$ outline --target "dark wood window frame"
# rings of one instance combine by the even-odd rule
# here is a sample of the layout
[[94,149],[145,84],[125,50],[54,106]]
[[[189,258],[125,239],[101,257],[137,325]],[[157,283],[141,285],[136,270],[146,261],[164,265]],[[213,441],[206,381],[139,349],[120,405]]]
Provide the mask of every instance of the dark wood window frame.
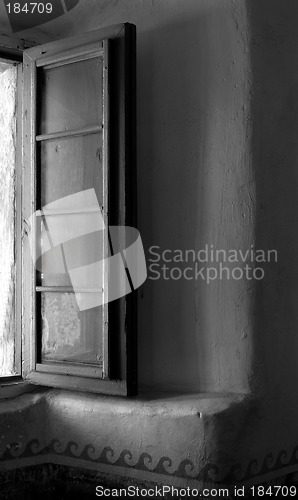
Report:
[[[23,95],[22,118],[23,133],[22,138],[22,158],[18,160],[22,165],[19,184],[23,187],[18,198],[21,202],[18,218],[19,232],[22,242],[22,258],[18,272],[22,283],[22,380],[27,383],[96,393],[116,395],[134,395],[137,391],[136,296],[135,292],[108,304],[109,325],[108,330],[108,372],[105,379],[94,377],[92,371],[81,369],[76,373],[66,367],[56,371],[39,362],[38,337],[41,333],[36,322],[36,292],[35,269],[30,250],[30,239],[33,233],[30,223],[30,217],[36,210],[36,180],[38,176],[36,156],[36,145],[40,137],[36,138],[36,106],[38,106],[36,82],[37,68],[55,61],[71,57],[75,54],[96,50],[100,47],[109,47],[109,96],[110,108],[109,129],[105,131],[106,137],[106,146],[109,152],[108,167],[108,225],[117,226],[136,226],[136,188],[135,165],[136,161],[135,120],[135,26],[127,23],[90,32],[86,34],[33,47],[23,53]],[[19,60],[19,52],[14,55]]]

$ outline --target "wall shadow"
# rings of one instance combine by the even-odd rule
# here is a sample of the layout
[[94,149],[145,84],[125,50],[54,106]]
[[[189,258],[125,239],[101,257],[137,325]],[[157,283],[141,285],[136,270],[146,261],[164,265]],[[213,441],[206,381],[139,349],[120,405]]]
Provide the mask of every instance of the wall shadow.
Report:
[[298,348],[297,326],[298,322],[298,268],[297,264],[298,246],[298,231],[296,227],[298,216],[297,198],[298,192],[298,67],[298,33],[296,28],[298,20],[298,4],[293,1],[280,2],[276,0],[254,0],[250,5],[251,27],[251,52],[254,88],[252,103],[253,125],[252,149],[257,195],[256,228],[256,247],[263,249],[276,249],[278,253],[278,262],[267,263],[265,278],[257,284],[255,315],[255,378],[258,386],[272,393],[290,393],[295,388],[298,372],[297,356]]
[[[152,29],[138,29],[138,170],[139,226],[147,254],[148,264],[151,257],[149,249],[152,245],[160,247],[160,251],[168,249],[202,249],[207,243],[216,245],[220,248],[233,248],[246,232],[240,210],[234,208],[237,203],[238,189],[246,180],[244,167],[239,174],[239,159],[246,153],[242,151],[243,129],[242,116],[239,112],[242,97],[239,83],[242,76],[242,47],[239,42],[241,28],[236,21],[237,13],[220,5],[202,3],[192,16],[185,10],[179,20],[160,23]],[[231,283],[222,287],[217,281],[209,287],[201,279],[184,280],[149,279],[155,275],[149,270],[149,278],[140,291],[139,310],[139,367],[141,387],[188,391],[217,390],[242,391],[250,361],[246,351],[247,345],[240,339],[239,330],[245,321],[234,309],[242,309],[242,287]],[[178,263],[181,270],[195,263]],[[240,57],[239,69],[235,62]],[[237,182],[230,180],[234,174]]]
[[[153,258],[149,250],[151,246],[160,247],[159,253],[167,249],[195,249],[198,228],[204,219],[204,190],[198,188],[208,130],[208,102],[210,98],[210,90],[203,75],[212,63],[208,58],[206,25],[208,12],[193,18],[184,18],[175,23],[165,24],[151,31],[139,31],[138,36],[138,106],[138,203],[139,207],[138,220],[149,267]],[[148,268],[148,278],[139,295],[139,360],[140,386],[160,389],[197,390],[199,385],[197,324],[196,320],[195,281],[154,279],[157,275]],[[186,265],[179,262],[175,265],[183,269]],[[173,263],[168,263],[169,268],[173,268]]]
[[235,455],[263,460],[269,452],[278,454],[282,450],[292,450],[298,439],[297,425],[298,407],[296,388],[298,373],[297,355],[298,351],[297,327],[298,323],[298,268],[297,264],[298,246],[298,232],[296,228],[298,217],[297,197],[298,193],[298,35],[297,27],[298,17],[298,4],[290,0],[282,2],[278,0],[254,0],[248,3],[251,31],[251,41],[250,45],[253,85],[251,109],[253,123],[252,134],[252,154],[253,170],[256,186],[256,209],[255,248],[265,250],[276,249],[278,256],[277,262],[271,261],[261,265],[265,271],[264,280],[256,281],[253,318],[253,364],[250,382],[252,393],[258,396],[258,404],[245,422],[239,442],[235,446]]

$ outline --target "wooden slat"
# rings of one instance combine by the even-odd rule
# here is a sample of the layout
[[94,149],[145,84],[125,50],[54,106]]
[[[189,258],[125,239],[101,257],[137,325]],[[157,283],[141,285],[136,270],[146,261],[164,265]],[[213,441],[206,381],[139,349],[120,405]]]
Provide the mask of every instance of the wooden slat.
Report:
[[63,293],[103,293],[103,288],[75,288],[75,289],[71,286],[64,286],[66,287],[60,286],[36,286],[36,292],[42,292]]
[[[110,118],[110,99],[109,76],[109,41],[104,39],[103,44],[104,49],[103,64],[103,167],[102,171],[103,179],[103,206],[106,207],[106,212],[109,202],[109,157],[110,145],[109,141],[110,133],[110,126],[109,122]],[[108,268],[103,261],[104,293],[103,324],[102,328],[103,332],[103,337],[102,341],[103,349],[103,378],[109,378],[110,374],[109,332],[109,319],[108,296],[109,291],[108,288]],[[104,255],[108,255],[108,233],[103,231],[103,249]],[[108,227],[109,222],[107,214],[103,214],[105,226]]]
[[54,55],[46,56],[36,62],[37,67],[45,67],[48,69],[50,69],[65,65],[83,61],[89,59],[97,57],[101,57],[103,54],[102,42],[96,42],[91,44],[77,48],[69,49]]
[[93,377],[103,379],[103,373],[102,366],[98,365],[99,366],[90,365],[84,366],[83,364],[79,365],[78,363],[74,363],[74,364],[63,361],[56,363],[54,362],[50,364],[42,363],[37,363],[36,368],[40,373],[48,373],[66,375]]
[[103,53],[103,50],[98,50],[97,45],[96,45],[93,52],[88,51],[86,52],[82,51],[79,55],[70,55],[69,51],[64,54],[66,55],[59,55],[59,59],[55,61],[55,58],[51,58],[54,62],[50,63],[42,61],[37,62],[37,67],[45,66],[47,70],[52,69],[70,64],[76,63],[91,59],[93,58],[102,57]]
[[95,126],[85,127],[81,129],[71,130],[67,130],[48,134],[38,135],[36,137],[36,141],[38,142],[43,141],[56,140],[55,139],[71,137],[87,135],[94,134],[101,132],[103,130],[103,126],[101,125],[97,125]]
[[22,227],[23,249],[23,261],[22,265],[23,271],[22,279],[23,285],[22,297],[23,309],[23,316],[22,329],[24,346],[23,347],[23,359],[22,372],[24,376],[34,370],[36,365],[36,327],[35,320],[36,316],[35,293],[35,222],[33,218],[31,227],[29,224],[30,219],[36,208],[36,119],[36,68],[34,63],[25,51],[24,56],[24,88],[23,111],[24,118],[23,137],[23,159],[22,196],[23,204]]
[[55,55],[57,61],[57,55],[63,51],[70,50],[83,46],[87,46],[87,44],[98,43],[105,39],[112,39],[120,37],[126,25],[124,24],[119,24],[111,26],[98,30],[90,31],[78,36],[76,35],[68,38],[55,41],[36,46],[30,49],[28,53],[33,60],[37,60],[39,65],[43,61],[49,61],[49,57]]
[[79,208],[75,208],[56,210],[45,209],[36,211],[36,216],[42,217],[43,216],[55,216],[77,214],[95,213],[99,213],[101,214],[103,210],[103,207],[99,208],[97,205],[93,207]]
[[64,374],[57,374],[45,372],[40,372],[32,371],[26,378],[27,381],[35,384],[63,388],[71,390],[112,395],[126,396],[128,394],[128,390],[126,382],[122,380],[106,380],[87,377],[71,376]]

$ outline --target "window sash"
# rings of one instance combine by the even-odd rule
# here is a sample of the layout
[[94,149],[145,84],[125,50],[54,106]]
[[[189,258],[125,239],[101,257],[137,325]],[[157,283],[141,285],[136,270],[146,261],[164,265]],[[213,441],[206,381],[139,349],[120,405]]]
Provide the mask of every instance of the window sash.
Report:
[[[23,375],[27,381],[38,384],[109,394],[134,394],[136,390],[136,319],[135,294],[124,297],[106,307],[107,313],[113,320],[105,334],[105,344],[104,367],[101,376],[97,367],[72,364],[54,363],[39,363],[40,343],[37,336],[36,325],[36,305],[35,294],[41,291],[40,286],[36,289],[34,264],[36,255],[31,255],[36,228],[34,222],[30,225],[30,215],[36,212],[37,166],[36,144],[56,138],[60,132],[36,135],[37,89],[37,68],[48,67],[55,67],[96,56],[102,51],[105,62],[104,69],[106,73],[105,86],[106,96],[111,92],[108,82],[109,69],[108,52],[108,45],[110,45],[113,59],[113,81],[112,86],[113,98],[113,132],[107,125],[109,110],[106,105],[108,99],[104,100],[104,122],[103,132],[105,144],[103,161],[108,172],[110,160],[106,153],[113,150],[113,166],[111,179],[106,175],[106,194],[116,187],[117,198],[115,210],[115,200],[102,204],[110,206],[105,215],[107,224],[135,225],[134,214],[134,181],[135,143],[134,139],[135,63],[135,29],[133,25],[125,24],[88,33],[79,37],[74,37],[33,48],[24,53],[24,76],[25,80],[24,113],[24,162],[22,231],[23,239],[23,264],[24,268],[23,287],[23,336],[24,342]],[[88,130],[77,129],[65,134],[78,136],[92,132]],[[108,144],[112,136],[113,144]],[[110,354],[107,350],[111,345]]]
[[[108,81],[109,77],[109,43],[107,39],[103,41],[95,44],[86,45],[82,48],[74,49],[71,51],[62,52],[44,59],[36,65],[38,72],[43,68],[50,69],[59,67],[60,68],[83,61],[88,61],[99,57],[102,61],[103,71],[102,92],[103,112],[102,123],[96,125],[92,127],[88,126],[82,129],[78,128],[72,129],[65,131],[56,131],[51,133],[36,136],[36,141],[40,143],[62,137],[67,138],[80,137],[98,132],[102,132],[102,144],[103,158],[102,162],[103,206],[103,217],[106,228],[108,225],[108,217],[107,213],[108,199],[108,166],[109,162],[108,155],[109,121],[109,85]],[[76,366],[71,366],[71,359],[65,362],[65,366],[48,364],[46,360],[40,362],[36,364],[36,370],[60,373],[65,373],[75,375],[80,373],[94,377],[105,378],[109,378],[108,325],[108,305],[102,306],[103,312],[100,333],[103,337],[98,341],[102,346],[102,368],[90,366],[79,366],[80,361],[78,361]],[[61,286],[50,287],[44,286],[35,286],[36,293],[47,293],[52,292],[59,293],[77,293],[80,291],[86,293],[98,293],[99,290],[88,288],[74,289]],[[82,208],[75,210],[57,211],[47,214],[42,210],[42,217],[45,215],[53,217],[74,213],[81,213],[83,214],[94,213],[94,209],[90,210]],[[100,291],[105,299],[108,292],[107,290],[108,282],[106,268],[103,269],[104,283],[103,290]],[[108,242],[104,235],[103,240],[103,254],[107,255]],[[42,335],[41,331],[36,333],[36,335]],[[41,353],[38,353],[38,357],[41,357]],[[60,361],[55,361],[55,363],[60,363]],[[42,343],[39,340],[38,345]]]

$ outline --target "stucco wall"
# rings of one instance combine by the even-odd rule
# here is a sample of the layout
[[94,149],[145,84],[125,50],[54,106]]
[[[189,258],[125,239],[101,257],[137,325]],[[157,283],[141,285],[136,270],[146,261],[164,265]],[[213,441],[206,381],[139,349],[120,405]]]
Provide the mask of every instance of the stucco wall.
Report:
[[251,106],[253,117],[252,155],[256,182],[256,244],[263,248],[277,248],[279,261],[273,266],[267,266],[265,279],[258,283],[255,296],[254,359],[255,379],[262,395],[259,410],[243,432],[243,452],[263,456],[272,452],[274,458],[282,450],[281,461],[287,467],[296,456],[298,438],[297,426],[298,404],[296,384],[298,375],[297,353],[298,349],[297,321],[298,273],[297,259],[298,243],[297,218],[298,154],[297,144],[298,120],[298,70],[296,62],[298,55],[298,35],[297,31],[298,11],[297,3],[291,0],[283,2],[276,0],[270,1],[263,0],[249,2],[251,25],[251,58],[253,74],[253,90]]

